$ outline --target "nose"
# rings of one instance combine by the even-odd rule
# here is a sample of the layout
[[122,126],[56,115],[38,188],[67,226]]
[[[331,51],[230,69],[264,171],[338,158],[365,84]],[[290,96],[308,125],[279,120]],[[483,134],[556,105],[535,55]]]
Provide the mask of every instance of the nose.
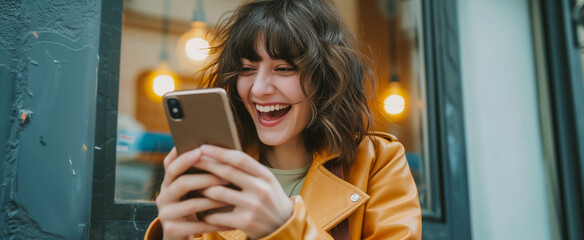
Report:
[[258,72],[255,76],[251,90],[252,94],[259,97],[272,94],[275,92],[275,88],[273,84],[273,74],[270,70],[262,69],[261,66],[259,70],[258,68]]

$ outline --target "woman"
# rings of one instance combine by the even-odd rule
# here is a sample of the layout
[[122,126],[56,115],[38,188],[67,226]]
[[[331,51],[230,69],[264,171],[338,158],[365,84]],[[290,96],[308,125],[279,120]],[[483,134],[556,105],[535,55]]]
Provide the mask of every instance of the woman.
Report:
[[[220,25],[217,36],[216,59],[206,70],[209,80],[207,87],[222,87],[228,92],[235,115],[244,152],[206,145],[177,157],[175,149],[164,159],[165,177],[156,203],[159,210],[159,218],[152,223],[145,238],[185,239],[193,236],[205,239],[328,239],[336,238],[365,239],[421,239],[421,212],[415,184],[409,170],[402,145],[390,134],[370,133],[370,115],[367,104],[365,87],[371,72],[357,52],[353,38],[342,21],[332,1],[322,0],[256,0],[245,3]],[[231,211],[201,215],[197,213],[226,206],[234,206]],[[181,174],[191,166],[207,170],[210,174]],[[183,199],[184,194],[195,190],[200,191],[206,198]],[[225,187],[229,182],[238,185],[240,191]]]

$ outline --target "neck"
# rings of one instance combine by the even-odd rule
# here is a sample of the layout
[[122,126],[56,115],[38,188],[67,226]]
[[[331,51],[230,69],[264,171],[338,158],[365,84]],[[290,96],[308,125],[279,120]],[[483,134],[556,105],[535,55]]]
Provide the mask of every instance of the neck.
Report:
[[266,159],[273,168],[278,169],[296,169],[301,168],[306,166],[312,162],[312,153],[307,151],[304,145],[301,141],[290,141],[282,145],[272,147],[265,152]]

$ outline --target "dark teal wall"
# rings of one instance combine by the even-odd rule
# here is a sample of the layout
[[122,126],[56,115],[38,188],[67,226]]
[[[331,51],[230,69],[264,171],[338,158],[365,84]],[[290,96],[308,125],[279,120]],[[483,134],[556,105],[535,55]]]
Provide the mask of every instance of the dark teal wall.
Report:
[[[0,168],[0,239],[85,239],[89,237],[91,206],[92,176],[94,151],[101,151],[94,148],[95,110],[101,6],[101,0],[78,0],[74,1],[58,0],[7,0],[0,3],[0,104]],[[29,120],[24,123],[19,119],[23,111],[31,113]]]

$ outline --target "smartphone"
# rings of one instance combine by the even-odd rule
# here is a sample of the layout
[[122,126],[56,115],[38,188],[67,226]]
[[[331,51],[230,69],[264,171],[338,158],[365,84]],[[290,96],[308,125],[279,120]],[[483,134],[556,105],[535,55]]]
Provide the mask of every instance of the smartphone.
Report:
[[[241,147],[233,115],[227,95],[225,90],[221,88],[208,88],[206,89],[201,89],[177,91],[166,93],[163,97],[163,103],[171,133],[175,146],[179,155],[196,148],[204,144],[210,144],[226,148],[241,150]],[[184,198],[190,198],[203,197],[198,191],[194,191],[187,194]],[[195,168],[191,168],[184,173],[189,174],[204,173],[205,171]],[[233,184],[229,184],[228,187],[240,189]],[[224,209],[214,211],[228,211],[228,207]]]
[[241,147],[233,115],[227,95],[225,90],[221,88],[209,88],[205,89],[199,89],[178,91],[170,92],[164,95],[163,100],[172,137],[176,148],[179,155],[183,153],[196,148],[204,144],[210,144],[232,149],[241,150]]

